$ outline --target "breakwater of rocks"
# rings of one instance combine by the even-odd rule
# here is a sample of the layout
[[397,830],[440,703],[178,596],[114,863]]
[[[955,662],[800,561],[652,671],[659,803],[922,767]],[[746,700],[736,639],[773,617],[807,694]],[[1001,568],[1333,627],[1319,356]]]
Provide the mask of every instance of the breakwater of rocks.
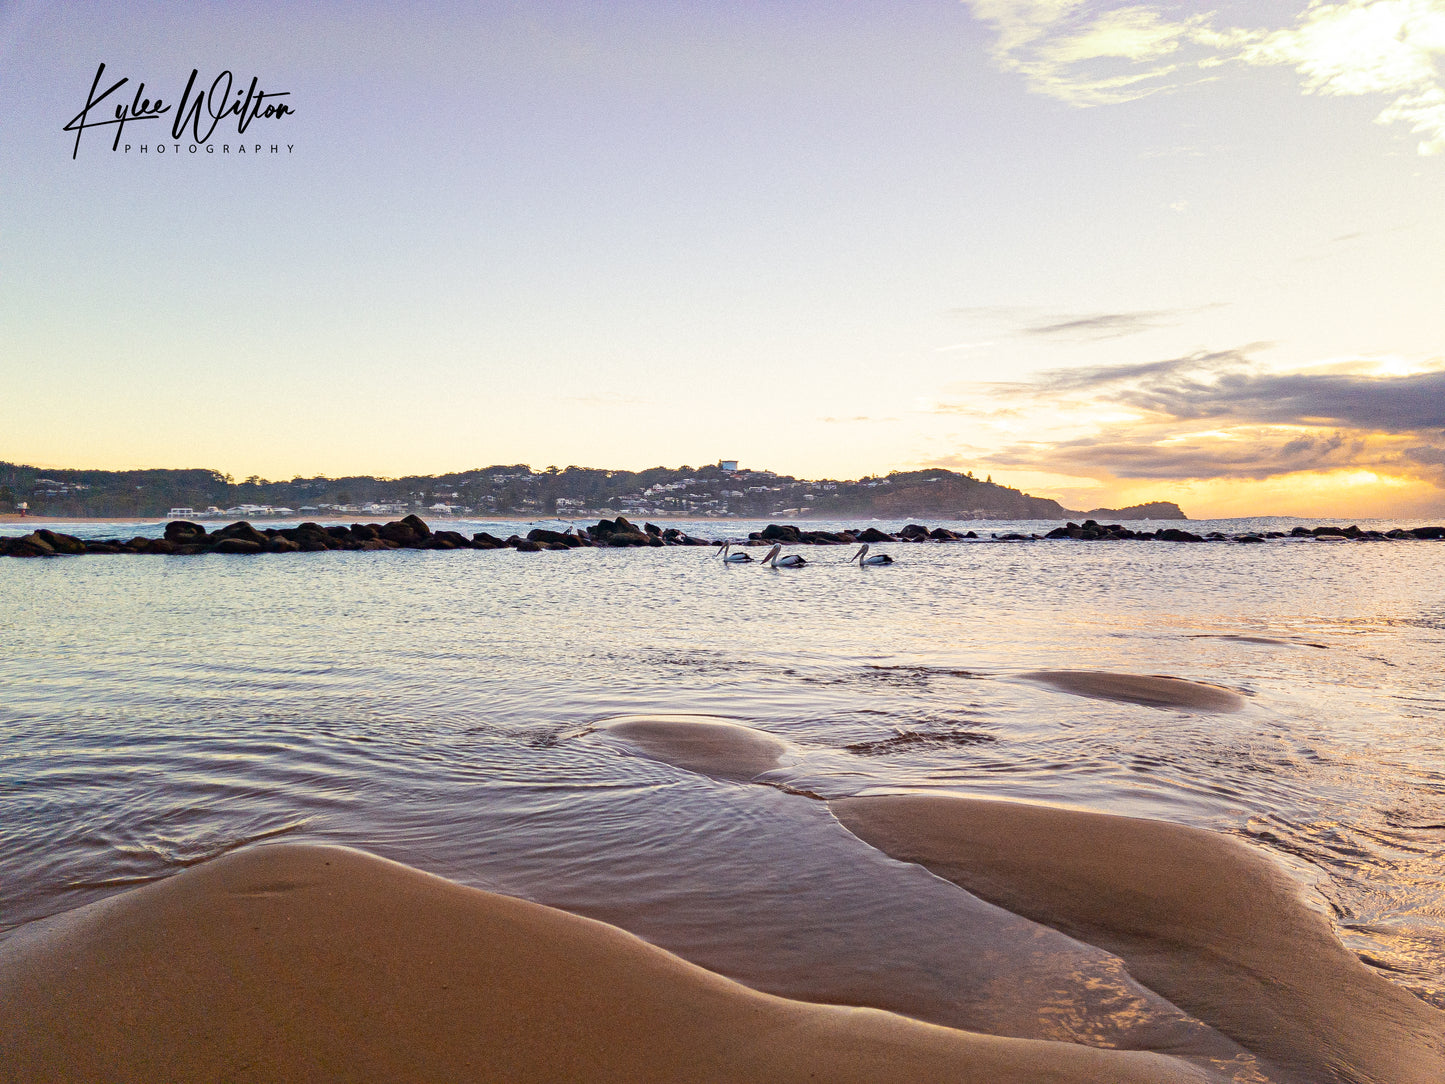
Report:
[[[695,537],[681,530],[646,523],[639,527],[622,517],[560,532],[541,528],[503,539],[483,531],[468,536],[453,530],[434,530],[416,515],[386,523],[323,526],[310,522],[287,528],[257,528],[243,520],[209,532],[201,523],[177,520],[166,524],[163,538],[85,539],[41,528],[19,537],[0,537],[0,556],[37,557],[96,554],[195,555],[210,553],[244,555],[342,550],[437,549],[513,549],[524,552],[592,547],[718,546],[724,541]],[[748,535],[748,544],[845,545],[868,543],[1014,542],[1050,540],[1262,543],[1274,539],[1359,540],[1445,539],[1445,525],[1384,531],[1347,527],[1295,527],[1292,531],[1237,534],[1214,532],[1203,535],[1172,527],[1147,532],[1088,520],[1081,524],[1070,522],[1045,534],[997,533],[982,539],[976,532],[909,524],[894,534],[871,527],[838,531],[811,531],[791,525],[772,524]]]

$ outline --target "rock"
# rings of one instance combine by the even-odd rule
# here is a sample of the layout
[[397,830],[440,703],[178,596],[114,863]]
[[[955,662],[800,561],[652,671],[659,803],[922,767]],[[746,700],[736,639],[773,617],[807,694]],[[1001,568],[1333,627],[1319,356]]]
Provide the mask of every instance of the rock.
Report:
[[[267,544],[268,538],[257,530],[247,521],[238,521],[220,529],[209,536],[209,541],[218,542],[225,540],[237,540],[252,543],[258,547],[255,553]],[[212,548],[213,552],[240,552],[235,550],[218,551],[213,544]]]
[[511,545],[519,552],[541,552],[543,548],[542,544],[526,539],[519,538],[516,536],[512,536],[517,540]]
[[165,527],[164,536],[167,540],[180,545],[196,544],[205,541],[207,536],[206,528],[201,524],[189,521],[179,520],[168,521]]
[[790,525],[770,524],[759,533],[760,540],[779,542],[786,544],[800,544],[802,540],[798,528]]
[[929,531],[927,527],[920,524],[908,524],[897,533],[900,540],[913,541],[920,541],[929,538]]
[[9,544],[9,555],[15,557],[50,557],[56,555],[55,550],[39,536],[36,531],[31,534],[14,539]]
[[1436,540],[1445,539],[1445,526],[1429,526],[1412,529],[1411,534],[1417,539]]
[[1235,537],[1235,542],[1248,544],[1265,542],[1264,538],[1256,534],[1248,534]]
[[552,544],[567,548],[574,548],[582,545],[582,541],[574,535],[540,528],[535,528],[527,534],[527,539],[535,542]]
[[116,554],[122,552],[121,545],[112,542],[96,540],[86,542],[86,554]]
[[176,544],[164,538],[149,539],[143,551],[146,555],[174,555],[178,549]]
[[1165,528],[1158,531],[1155,536],[1157,540],[1180,542],[1203,542],[1204,540],[1201,536],[1184,530],[1173,528]]
[[449,548],[458,549],[467,549],[472,548],[472,542],[459,532],[447,530],[434,531],[432,537],[435,542],[447,544]]
[[473,535],[473,544],[476,548],[487,549],[494,549],[507,548],[507,543],[503,540],[496,537],[486,532],[478,532]]
[[376,540],[381,537],[375,525],[369,524],[353,523],[350,528],[350,534],[352,538],[363,542],[369,540]]
[[935,541],[952,541],[957,540],[959,536],[952,531],[941,527],[934,529],[928,533],[928,536]]
[[[299,552],[302,547],[295,541],[285,536],[279,536],[269,540],[265,548],[267,552],[278,553]],[[233,552],[231,551],[221,551],[219,549],[214,552]]]
[[402,546],[414,546],[422,540],[425,536],[416,531],[414,527],[405,521],[391,521],[378,528],[379,536],[384,539],[395,542]]
[[274,541],[290,542],[286,539],[272,540],[267,540],[262,537],[260,541],[234,536],[230,536],[220,540],[210,547],[209,552],[221,554],[253,555],[260,553]]
[[875,543],[895,541],[895,537],[873,527],[869,527],[856,534],[856,541],[860,543]]
[[47,529],[40,529],[35,532],[35,535],[49,545],[57,554],[74,555],[82,555],[85,551],[85,546],[82,540],[73,536],[53,532]]
[[663,533],[662,529],[655,524],[648,522],[644,524],[644,533],[654,536],[660,537]]
[[400,521],[404,525],[408,526],[419,536],[423,538],[431,537],[432,532],[428,525],[421,519],[414,514],[409,514]]

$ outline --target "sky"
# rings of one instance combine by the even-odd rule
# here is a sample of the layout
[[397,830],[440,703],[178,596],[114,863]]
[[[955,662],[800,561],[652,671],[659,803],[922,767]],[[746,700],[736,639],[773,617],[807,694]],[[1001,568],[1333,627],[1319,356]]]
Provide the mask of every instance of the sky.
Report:
[[[209,467],[240,477],[439,473],[498,463],[638,469],[729,460],[799,476],[845,478],[934,466],[970,471],[1080,509],[1173,499],[1192,516],[1430,517],[1445,511],[1445,0],[1185,4],[1035,0],[520,3],[73,3],[0,2],[0,460],[59,468]],[[227,116],[252,84],[282,116]],[[121,125],[92,123],[159,97],[167,112]],[[172,126],[206,92],[216,125]]]

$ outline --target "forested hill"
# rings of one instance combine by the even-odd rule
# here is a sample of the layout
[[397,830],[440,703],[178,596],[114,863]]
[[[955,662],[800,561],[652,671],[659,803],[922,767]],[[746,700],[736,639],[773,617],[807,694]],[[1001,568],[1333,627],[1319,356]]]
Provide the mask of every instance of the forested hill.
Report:
[[849,480],[806,480],[762,470],[725,470],[722,465],[618,471],[573,466],[535,471],[525,464],[491,466],[435,476],[265,479],[255,476],[240,480],[209,469],[116,471],[44,469],[0,461],[0,513],[13,512],[23,503],[36,516],[160,517],[176,506],[246,518],[274,515],[335,516],[416,512],[457,516],[519,515],[580,520],[590,515],[793,517],[966,518],[1048,519],[1184,519],[1176,505],[1159,503],[1129,509],[1071,513],[1055,501],[942,468]]

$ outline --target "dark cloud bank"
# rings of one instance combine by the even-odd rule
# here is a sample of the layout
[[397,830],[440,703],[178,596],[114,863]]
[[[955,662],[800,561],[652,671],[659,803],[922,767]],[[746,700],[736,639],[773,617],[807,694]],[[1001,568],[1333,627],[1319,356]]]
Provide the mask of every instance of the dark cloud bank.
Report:
[[[1106,429],[1087,438],[1047,443],[1020,443],[991,456],[991,464],[1124,478],[1187,480],[1226,477],[1258,479],[1299,471],[1355,467],[1426,479],[1445,488],[1445,369],[1393,377],[1340,373],[1281,373],[1260,371],[1245,348],[1139,364],[1050,371],[1029,383],[996,386],[997,394],[1042,399],[1074,398],[1129,407],[1146,415],[1143,423]],[[1203,427],[1228,432],[1228,439],[1206,437],[1178,440],[1177,434]]]

